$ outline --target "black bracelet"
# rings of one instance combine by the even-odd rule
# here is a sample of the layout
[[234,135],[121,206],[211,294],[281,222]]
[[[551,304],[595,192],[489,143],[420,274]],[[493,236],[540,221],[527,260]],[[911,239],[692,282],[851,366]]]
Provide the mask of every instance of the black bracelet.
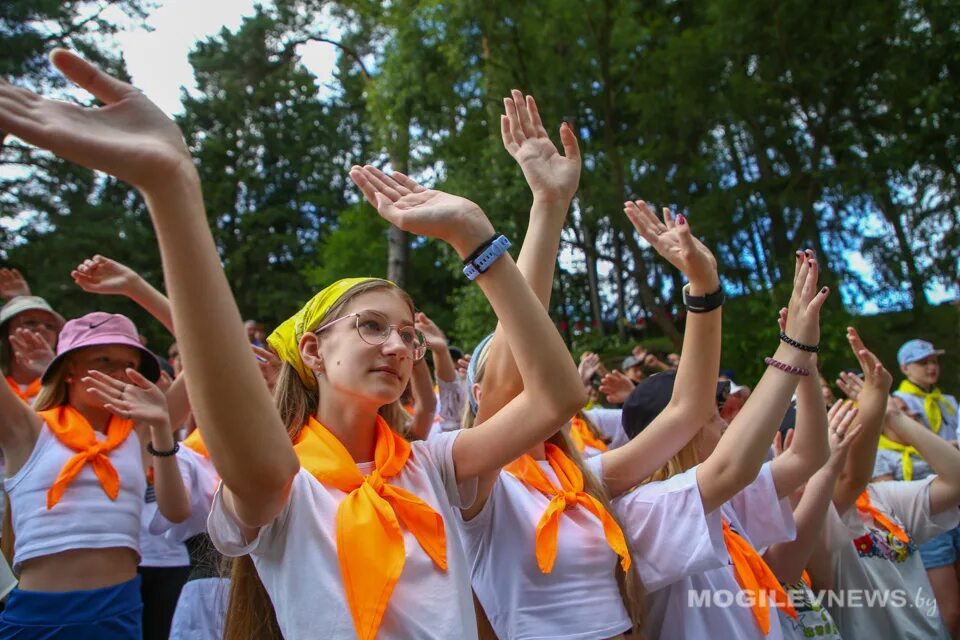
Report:
[[501,234],[496,232],[493,236],[486,241],[480,244],[473,252],[463,259],[463,264],[466,265],[470,264],[486,250]]
[[152,441],[148,441],[146,448],[147,452],[151,455],[157,457],[167,457],[175,455],[179,451],[180,447],[179,443],[175,442],[174,446],[171,450],[167,451],[157,451],[153,446]]
[[797,341],[789,337],[785,332],[781,331],[779,334],[779,339],[783,342],[789,345],[806,352],[814,353],[818,353],[820,347],[816,345],[808,345]]
[[687,310],[692,313],[707,313],[721,307],[725,300],[724,289],[721,284],[716,291],[704,296],[694,296],[689,294],[689,283],[682,288],[682,295],[684,304]]

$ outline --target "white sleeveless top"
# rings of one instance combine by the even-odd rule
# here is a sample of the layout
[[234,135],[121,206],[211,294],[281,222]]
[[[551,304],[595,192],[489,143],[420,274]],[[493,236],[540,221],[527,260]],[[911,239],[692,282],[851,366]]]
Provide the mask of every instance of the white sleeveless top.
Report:
[[[117,499],[113,501],[106,495],[91,466],[87,464],[67,487],[60,501],[49,511],[46,506],[47,494],[65,463],[77,453],[59,442],[44,421],[35,447],[24,466],[14,476],[4,479],[4,487],[9,496],[12,512],[12,524],[16,539],[14,549],[14,572],[19,574],[22,563],[30,559],[74,549],[128,547],[140,554],[139,541],[146,480],[141,455],[141,443],[135,431],[131,431],[126,440],[107,455],[119,474],[120,488]],[[106,440],[106,434],[96,433],[97,440]]]

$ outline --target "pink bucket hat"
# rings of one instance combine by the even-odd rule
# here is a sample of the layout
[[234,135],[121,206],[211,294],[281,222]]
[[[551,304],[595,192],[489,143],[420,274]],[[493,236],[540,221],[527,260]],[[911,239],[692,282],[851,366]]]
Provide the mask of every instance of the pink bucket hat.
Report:
[[155,355],[140,344],[137,330],[133,322],[124,315],[101,312],[93,312],[65,323],[59,337],[56,356],[42,375],[41,382],[46,383],[55,372],[68,354],[81,348],[102,345],[122,345],[137,349],[142,355],[139,372],[152,382],[156,382],[160,376],[160,367]]

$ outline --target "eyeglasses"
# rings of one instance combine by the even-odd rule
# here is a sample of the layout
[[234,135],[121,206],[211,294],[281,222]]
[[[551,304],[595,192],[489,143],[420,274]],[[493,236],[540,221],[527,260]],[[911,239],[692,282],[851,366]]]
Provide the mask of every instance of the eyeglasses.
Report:
[[342,321],[351,318],[355,318],[355,325],[359,336],[366,343],[373,346],[383,345],[388,339],[392,330],[396,330],[403,343],[410,352],[414,361],[422,359],[426,351],[426,341],[424,335],[411,325],[404,325],[390,324],[384,315],[371,311],[364,311],[343,316],[320,327],[312,332],[317,334]]

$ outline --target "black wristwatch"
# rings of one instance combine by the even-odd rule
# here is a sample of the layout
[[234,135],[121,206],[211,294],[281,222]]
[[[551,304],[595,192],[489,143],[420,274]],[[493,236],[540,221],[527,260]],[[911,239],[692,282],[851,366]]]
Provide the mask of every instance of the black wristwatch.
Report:
[[725,299],[722,283],[716,291],[705,296],[694,296],[689,294],[689,290],[690,284],[688,283],[682,288],[682,292],[684,304],[687,310],[692,313],[706,313],[714,310],[722,305]]

